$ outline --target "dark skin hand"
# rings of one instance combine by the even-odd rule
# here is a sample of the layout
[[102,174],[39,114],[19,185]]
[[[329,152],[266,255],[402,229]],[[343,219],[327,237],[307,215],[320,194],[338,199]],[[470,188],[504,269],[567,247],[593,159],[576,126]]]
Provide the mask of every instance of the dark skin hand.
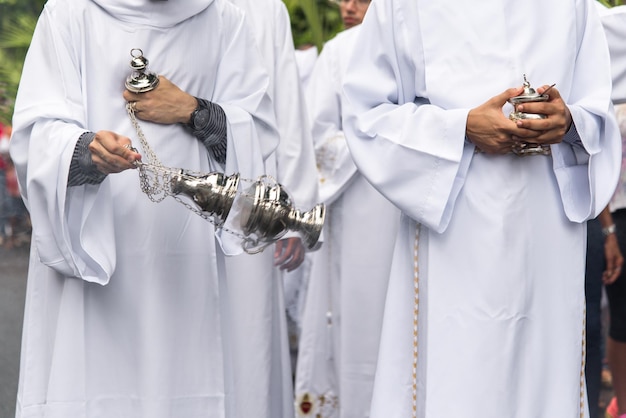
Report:
[[141,155],[126,147],[130,145],[131,141],[128,137],[122,136],[110,131],[98,131],[89,146],[93,162],[98,170],[104,174],[118,173],[128,169],[132,169],[136,168],[136,162],[141,160]]
[[294,237],[290,238],[282,239],[276,242],[274,254],[275,266],[280,266],[280,270],[285,270],[289,272],[300,266],[304,259],[305,253],[304,245],[299,237]]
[[609,285],[615,282],[620,276],[624,260],[620,250],[616,235],[612,234],[605,238],[604,248],[605,252],[606,267],[602,275],[602,280],[604,285]]
[[[517,142],[526,142],[540,144],[553,144],[560,143],[572,122],[572,116],[556,88],[551,88],[548,93],[549,98],[547,102],[525,103],[517,106],[518,111],[529,113],[538,113],[546,115],[546,119],[535,120],[527,119],[515,121],[509,120],[502,112],[502,108],[510,98],[522,94],[523,87],[508,89],[479,106],[471,110],[468,114],[466,129],[467,138],[480,149],[484,152],[490,154],[507,154]],[[548,85],[537,88],[537,93],[541,94],[548,89]]]
[[[612,233],[605,237],[604,238],[605,270],[602,276],[603,285],[609,285],[615,282],[620,276],[624,260],[619,245],[616,234]],[[613,218],[608,206],[599,214],[598,219],[602,227],[605,228],[613,224]]]

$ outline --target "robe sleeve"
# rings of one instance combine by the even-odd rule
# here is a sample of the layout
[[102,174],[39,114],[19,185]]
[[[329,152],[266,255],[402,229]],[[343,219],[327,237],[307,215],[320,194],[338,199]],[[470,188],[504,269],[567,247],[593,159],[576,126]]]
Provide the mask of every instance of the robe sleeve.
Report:
[[37,26],[26,59],[16,101],[13,123],[14,128],[10,151],[17,170],[21,193],[30,214],[33,227],[33,241],[41,262],[67,277],[81,278],[87,281],[106,284],[114,271],[116,262],[112,210],[107,179],[100,186],[88,185],[68,189],[67,184],[69,169],[75,144],[86,130],[78,60],[70,46],[68,32],[55,23],[49,7],[45,7]]
[[465,125],[469,109],[447,110],[431,105],[426,98],[426,94],[416,82],[423,73],[411,56],[420,56],[420,40],[405,40],[405,23],[394,1],[371,3],[357,39],[357,45],[367,45],[367,48],[357,48],[351,57],[343,86],[345,99],[344,130],[351,154],[360,172],[389,200],[410,217],[438,232],[442,232],[448,225],[454,204],[462,185],[474,148],[464,145]]
[[357,170],[351,156],[346,142],[342,124],[342,101],[341,96],[343,69],[340,62],[340,54],[351,52],[342,47],[345,36],[345,31],[327,43],[317,59],[309,80],[307,101],[310,118],[312,122],[312,131],[316,157],[321,200],[328,205],[340,196],[350,182]]
[[[372,4],[364,20],[357,43],[369,46],[352,55],[344,85],[344,94],[349,105],[344,111],[344,129],[352,155],[359,169],[378,190],[410,217],[437,232],[443,232],[450,221],[455,202],[463,185],[473,155],[474,147],[464,143],[468,107],[435,106],[430,102],[446,103],[451,94],[468,95],[470,91],[448,91],[439,79],[435,87],[432,82],[435,75],[431,74],[428,86],[434,89],[429,92],[424,81],[426,68],[425,39],[420,36],[418,13],[410,14],[407,8],[416,7],[415,3],[391,0]],[[572,66],[558,70],[571,85],[562,86],[584,149],[565,143],[552,145],[553,165],[565,214],[572,222],[582,222],[596,216],[609,201],[619,173],[619,139],[610,101],[610,80],[608,54],[597,12],[588,12],[593,2],[581,0],[574,33],[569,35],[576,50],[576,59]],[[428,53],[440,55],[438,51],[432,51],[440,44],[429,38]],[[433,21],[423,23],[425,30],[432,30]],[[412,21],[404,21],[409,14]]]
[[265,162],[278,146],[279,137],[276,126],[276,119],[271,98],[267,93],[269,82],[269,76],[263,68],[253,35],[242,13],[225,17],[230,20],[237,16],[238,21],[227,22],[226,27],[235,29],[224,48],[216,78],[214,96],[211,100],[220,105],[226,114],[228,125],[227,153],[224,171],[228,173],[238,172],[242,177],[252,179],[265,173]]
[[611,73],[610,60],[606,40],[597,10],[587,1],[586,13],[577,16],[577,52],[572,75],[572,87],[566,102],[586,153],[580,153],[577,148],[565,143],[551,145],[553,165],[566,217],[574,222],[583,222],[597,216],[608,204],[614,192],[619,177],[621,156],[621,140],[611,101]]

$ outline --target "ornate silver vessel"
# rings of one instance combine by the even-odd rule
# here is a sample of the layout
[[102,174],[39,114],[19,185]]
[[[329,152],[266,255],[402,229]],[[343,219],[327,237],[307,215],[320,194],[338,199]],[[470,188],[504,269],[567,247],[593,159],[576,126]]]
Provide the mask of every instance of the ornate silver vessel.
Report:
[[535,89],[531,87],[530,83],[528,82],[525,73],[524,75],[524,82],[523,84],[524,90],[521,95],[513,97],[508,100],[514,107],[514,111],[510,113],[509,117],[511,120],[530,119],[545,119],[547,115],[521,112],[517,110],[518,105],[520,104],[532,102],[546,102],[550,97],[546,94],[538,94]]
[[133,48],[130,53],[133,59],[130,62],[130,66],[132,70],[131,74],[126,79],[125,85],[128,90],[137,93],[146,92],[155,89],[159,82],[158,75],[152,72],[147,70],[147,67],[149,62],[143,55],[143,51],[138,48]]
[[[550,97],[546,94],[538,94],[534,88],[532,88],[524,73],[524,82],[523,84],[524,90],[521,95],[510,98],[508,102],[514,106],[514,110],[509,115],[509,119],[513,120],[513,121],[525,119],[545,119],[547,116],[543,114],[530,113],[519,111],[517,107],[521,104],[535,102],[546,102]],[[521,142],[514,145],[511,152],[521,156],[542,155],[550,155],[550,149],[549,145],[540,144],[525,142]]]
[[215,172],[204,175],[193,175],[182,171],[170,178],[170,193],[175,196],[185,195],[196,205],[204,217],[211,216],[216,226],[223,226],[237,197],[239,201],[240,212],[238,215],[240,231],[231,231],[243,239],[243,249],[248,253],[256,253],[278,240],[289,231],[299,232],[307,249],[316,249],[325,218],[325,205],[319,204],[306,213],[295,208],[291,199],[284,187],[266,176],[262,176],[245,192],[239,192],[240,178],[238,174],[227,176],[222,173]]
[[235,198],[239,184],[239,175],[235,174],[231,176],[227,176],[222,173],[216,172],[201,176],[195,176],[186,174],[182,169],[178,175],[173,177],[170,184],[171,188],[171,192],[175,195],[186,195],[204,212],[221,221],[220,224],[225,220],[229,213]]
[[[283,186],[266,176],[261,176],[245,194],[242,208],[241,225],[243,233],[247,236],[254,236],[261,246],[271,243],[281,238],[288,230],[298,232],[302,237],[307,248],[315,249],[323,226],[325,215],[325,208],[324,204],[319,204],[307,212],[302,212],[294,207],[292,200],[288,193]],[[243,246],[248,251],[253,249]]]

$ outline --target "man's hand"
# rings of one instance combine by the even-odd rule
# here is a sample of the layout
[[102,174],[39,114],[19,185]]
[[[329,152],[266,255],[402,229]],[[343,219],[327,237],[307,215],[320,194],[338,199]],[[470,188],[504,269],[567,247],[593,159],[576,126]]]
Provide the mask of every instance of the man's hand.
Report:
[[[513,136],[513,140],[541,144],[551,144],[560,143],[570,127],[572,122],[572,117],[570,112],[560,95],[559,91],[555,88],[551,88],[548,93],[549,99],[544,102],[534,102],[524,103],[517,106],[517,110],[521,112],[546,115],[547,119],[537,119],[535,120],[527,119],[516,121],[517,126],[521,129],[519,133]],[[548,84],[537,89],[537,93],[541,94],[549,88]]]
[[605,239],[604,250],[605,254],[606,266],[602,276],[603,285],[609,285],[616,281],[620,275],[624,260],[619,247],[617,238],[615,234],[610,234]]
[[[467,138],[483,152],[491,154],[504,154],[510,152],[513,146],[517,141],[512,138],[514,134],[519,135],[519,129],[517,125],[503,114],[502,109],[508,99],[520,95],[523,91],[523,87],[518,88],[511,88],[496,96],[476,108],[470,110],[467,118],[466,133]],[[530,130],[527,134],[533,133]]]
[[89,146],[93,162],[98,170],[104,174],[118,173],[125,170],[136,168],[135,162],[141,160],[141,155],[128,148],[131,146],[131,141],[128,137],[122,136],[110,131],[98,131]]
[[280,270],[286,270],[289,272],[300,266],[304,259],[305,251],[302,241],[299,237],[293,237],[291,238],[282,239],[276,242],[274,256],[275,262],[275,266],[280,266]]
[[163,124],[188,123],[192,112],[197,108],[197,102],[195,97],[183,91],[163,76],[159,76],[159,83],[155,89],[144,93],[135,93],[125,90],[123,93],[124,100],[128,102],[134,102],[135,113],[137,118],[146,121]]

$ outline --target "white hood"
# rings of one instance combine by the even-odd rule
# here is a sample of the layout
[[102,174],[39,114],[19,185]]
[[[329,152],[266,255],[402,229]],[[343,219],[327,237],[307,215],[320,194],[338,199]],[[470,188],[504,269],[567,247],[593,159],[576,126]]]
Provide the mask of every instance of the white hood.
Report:
[[207,8],[214,0],[102,0],[92,0],[109,14],[122,21],[135,24],[147,25],[157,27],[171,27],[197,14]]

